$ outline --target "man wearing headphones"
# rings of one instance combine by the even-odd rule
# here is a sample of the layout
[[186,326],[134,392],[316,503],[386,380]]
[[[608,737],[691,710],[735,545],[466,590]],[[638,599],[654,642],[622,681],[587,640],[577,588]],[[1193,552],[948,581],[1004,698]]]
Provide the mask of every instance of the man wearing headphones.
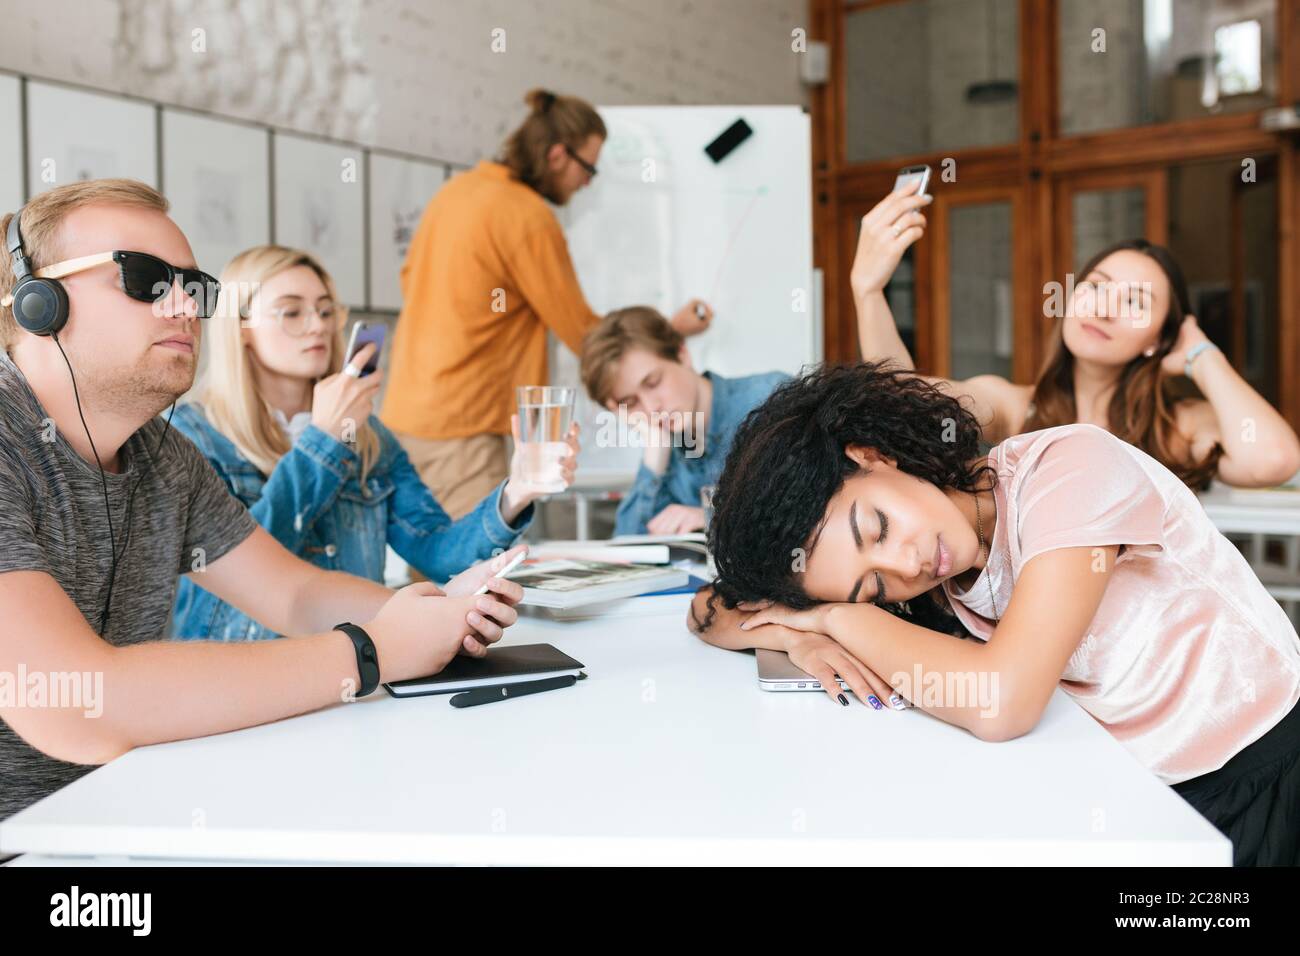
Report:
[[[458,652],[481,656],[514,620],[522,588],[492,577],[512,553],[471,569],[448,584],[446,595],[427,581],[396,592],[367,580],[318,568],[294,557],[264,531],[224,486],[196,448],[157,417],[193,383],[202,325],[216,304],[217,280],[195,268],[191,249],[156,190],[132,180],[98,180],[55,187],[0,223],[7,250],[0,262],[0,676],[0,772],[0,820],[108,760],[139,745],[222,732],[279,719],[373,692],[379,682],[436,673]],[[180,573],[282,634],[303,635],[251,645],[162,641]]]

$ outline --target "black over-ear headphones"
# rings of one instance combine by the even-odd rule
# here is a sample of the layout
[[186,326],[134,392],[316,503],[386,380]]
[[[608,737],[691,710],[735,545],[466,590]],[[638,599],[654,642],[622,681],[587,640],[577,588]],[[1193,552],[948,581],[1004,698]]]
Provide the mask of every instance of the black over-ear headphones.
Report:
[[66,324],[69,313],[69,302],[66,291],[57,279],[34,277],[30,259],[24,249],[19,220],[23,210],[21,209],[11,217],[7,232],[6,244],[11,260],[15,283],[12,293],[12,310],[16,321],[23,329],[36,335],[47,336],[57,334]]

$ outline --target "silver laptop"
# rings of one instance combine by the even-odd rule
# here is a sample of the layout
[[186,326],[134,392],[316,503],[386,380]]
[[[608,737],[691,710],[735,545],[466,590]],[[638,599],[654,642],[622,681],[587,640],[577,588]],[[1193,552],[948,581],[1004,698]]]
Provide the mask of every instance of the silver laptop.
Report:
[[[757,649],[756,656],[759,685],[762,690],[783,692],[790,691],[823,691],[822,684],[792,663],[785,652],[766,649]],[[837,674],[837,681],[842,689],[847,689],[848,684]]]

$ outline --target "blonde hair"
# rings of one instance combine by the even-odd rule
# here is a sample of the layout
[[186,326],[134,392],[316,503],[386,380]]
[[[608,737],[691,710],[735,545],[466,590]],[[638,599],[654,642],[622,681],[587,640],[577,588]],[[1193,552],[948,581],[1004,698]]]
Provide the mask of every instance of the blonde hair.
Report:
[[648,306],[633,306],[610,312],[588,333],[583,342],[580,369],[581,378],[592,400],[603,407],[609,398],[614,367],[630,349],[640,348],[666,359],[678,362],[685,339],[660,312]]
[[[121,178],[82,181],[54,187],[34,197],[22,208],[20,224],[24,248],[31,262],[33,272],[62,258],[59,231],[66,216],[76,209],[91,205],[116,205],[149,209],[167,213],[170,204],[157,190],[140,181]],[[7,353],[18,340],[21,330],[10,307],[0,308],[0,347]],[[17,282],[7,250],[0,258],[0,297],[10,294]],[[19,213],[11,213],[0,218],[0,236],[6,236],[12,216]]]
[[530,109],[528,117],[505,141],[499,157],[500,162],[510,168],[516,178],[544,196],[551,199],[547,153],[557,143],[574,150],[580,148],[591,135],[606,138],[606,127],[598,112],[587,102],[577,97],[558,95],[542,89],[532,89],[523,98]]
[[[215,313],[204,333],[205,370],[196,394],[210,423],[235,444],[241,454],[265,474],[270,474],[292,445],[288,437],[274,419],[270,405],[257,393],[251,357],[241,334],[260,284],[287,270],[299,266],[307,266],[321,279],[331,300],[339,301],[332,278],[312,254],[274,244],[250,248],[235,256],[220,275],[221,288]],[[363,482],[379,454],[379,438],[367,423],[358,423],[355,447],[361,461],[360,478]],[[340,372],[344,362],[344,321],[336,324],[327,376]]]

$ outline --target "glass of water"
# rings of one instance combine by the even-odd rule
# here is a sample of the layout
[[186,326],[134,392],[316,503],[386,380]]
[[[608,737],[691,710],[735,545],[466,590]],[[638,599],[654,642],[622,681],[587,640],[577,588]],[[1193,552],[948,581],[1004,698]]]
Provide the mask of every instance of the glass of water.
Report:
[[701,487],[700,492],[700,498],[704,521],[704,526],[703,530],[707,532],[711,523],[713,512],[713,501],[716,489],[715,485],[706,485]]
[[519,425],[519,447],[524,481],[543,492],[556,493],[565,490],[560,462],[569,452],[569,446],[565,440],[572,422],[576,391],[573,387],[551,386],[521,386],[516,389]]

